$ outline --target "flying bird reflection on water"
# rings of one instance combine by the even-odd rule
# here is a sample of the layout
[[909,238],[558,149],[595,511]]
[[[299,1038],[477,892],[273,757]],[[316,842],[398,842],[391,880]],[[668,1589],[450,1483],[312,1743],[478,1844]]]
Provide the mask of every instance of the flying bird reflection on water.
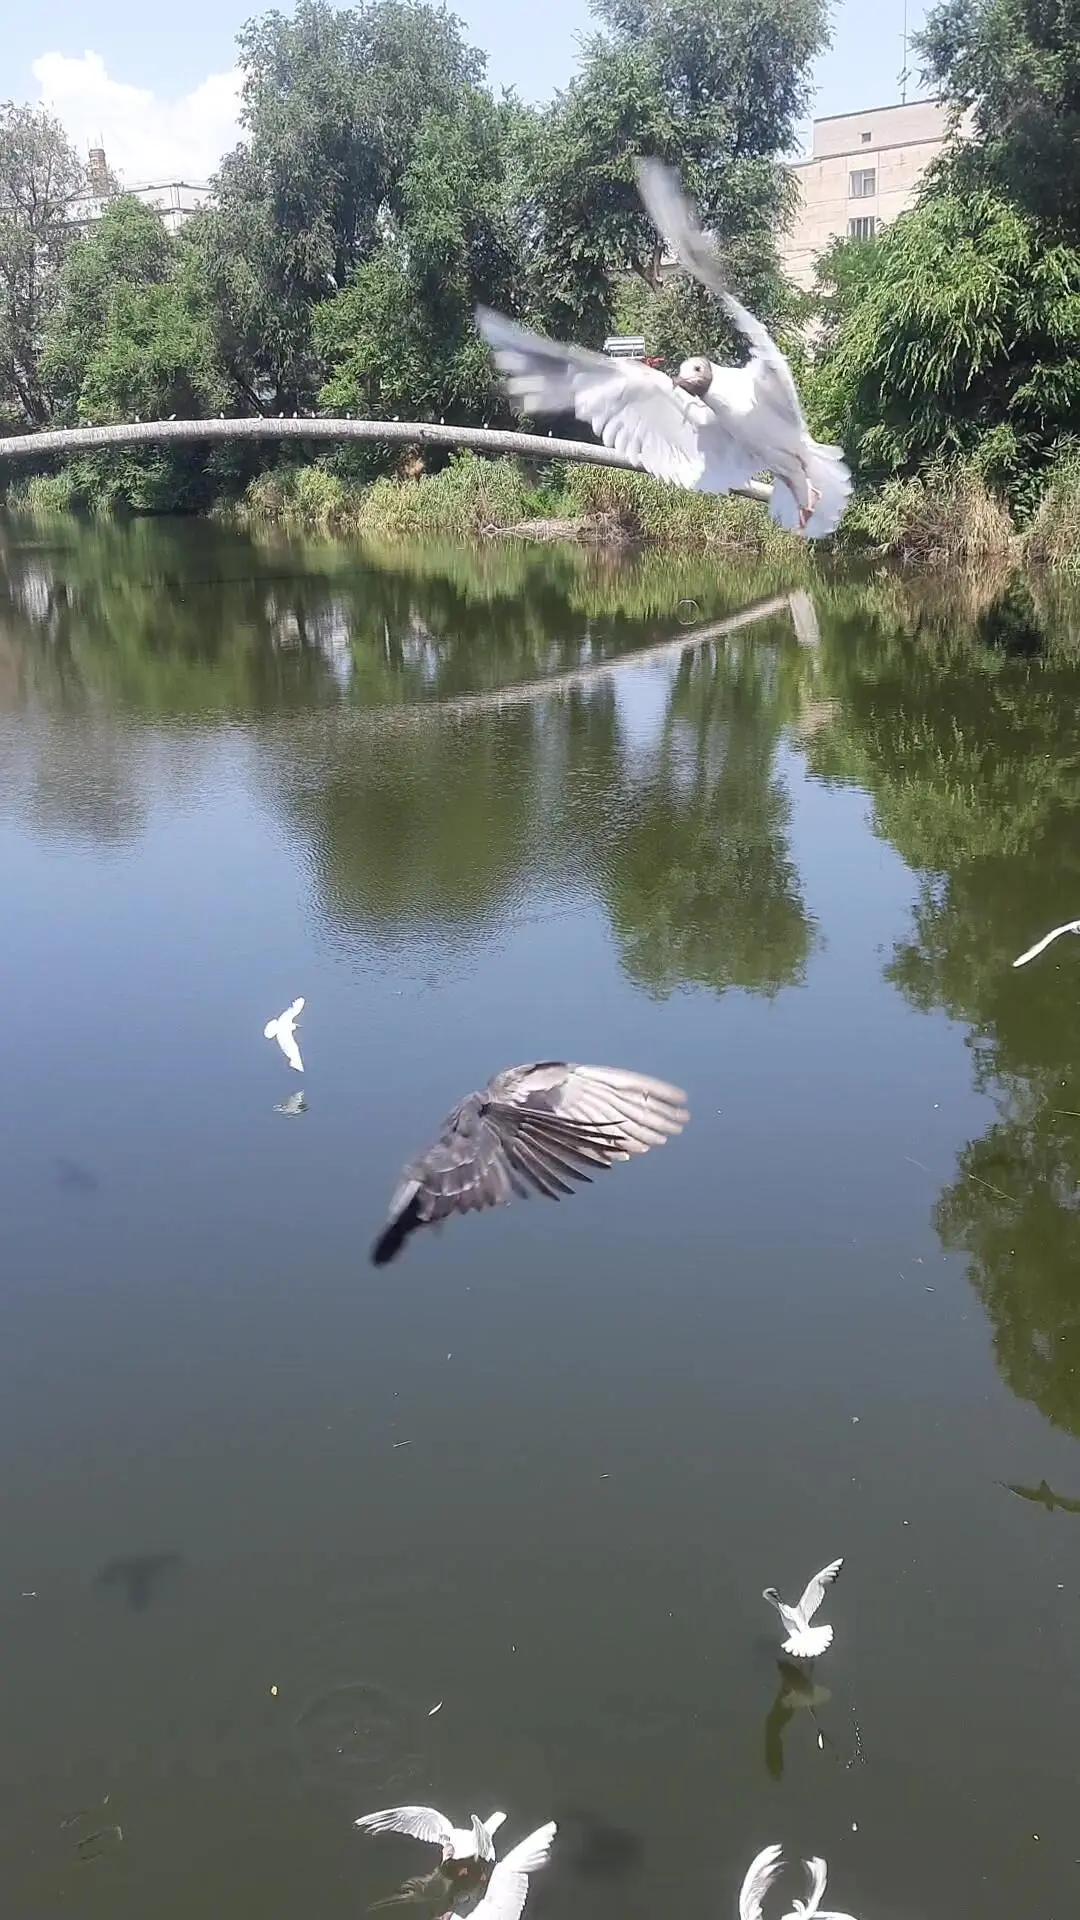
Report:
[[274,1111],[286,1117],[297,1117],[302,1115],[308,1110],[308,1103],[304,1091],[296,1091],[281,1102],[275,1104]]
[[1037,1487],[1031,1488],[1020,1484],[999,1482],[998,1484],[1022,1498],[1041,1505],[1049,1512],[1060,1510],[1075,1514],[1080,1512],[1080,1499],[1066,1497],[1056,1494],[1043,1478]]
[[809,1582],[800,1599],[793,1607],[785,1603],[774,1588],[763,1589],[763,1597],[776,1607],[789,1636],[783,1643],[783,1650],[797,1658],[810,1659],[825,1651],[833,1640],[832,1626],[811,1627],[810,1623],[822,1604],[827,1589],[838,1576],[843,1566],[843,1559],[839,1558],[827,1566]]
[[99,1590],[116,1590],[122,1593],[131,1611],[142,1612],[154,1601],[169,1578],[182,1563],[182,1556],[173,1550],[117,1558],[105,1564],[94,1577],[94,1586]]
[[809,1897],[807,1901],[795,1900],[791,1911],[783,1920],[853,1920],[853,1916],[822,1909],[820,1904],[825,1892],[827,1877],[827,1868],[825,1860],[819,1857],[812,1857],[803,1863],[807,1871],[809,1883]]
[[762,1920],[762,1909],[764,1899],[782,1867],[782,1849],[777,1843],[762,1850],[751,1863],[740,1889],[738,1905],[740,1920]]
[[835,1743],[817,1722],[817,1709],[826,1704],[832,1697],[829,1689],[815,1682],[805,1670],[781,1658],[777,1663],[780,1679],[778,1692],[765,1721],[765,1748],[766,1766],[771,1776],[778,1780],[782,1777],[784,1766],[783,1737],[785,1730],[798,1711],[807,1711],[814,1725],[820,1750],[826,1745],[835,1753]]
[[1076,919],[1056,927],[1018,957],[1012,964],[1014,969],[1025,965],[1040,954],[1061,936],[1068,934],[1080,934],[1080,919]]
[[675,173],[656,160],[638,162],[638,186],[644,206],[659,234],[673,247],[681,265],[722,301],[728,316],[749,344],[750,358],[744,366],[719,366],[703,355],[684,361],[675,377],[641,361],[619,359],[546,339],[483,307],[477,309],[476,322],[494,357],[508,394],[524,414],[571,413],[591,427],[604,444],[661,480],[691,490],[720,493],[744,486],[765,469],[774,475],[769,509],[777,524],[814,538],[833,532],[842,516],[853,483],[840,449],[815,442],[810,435],[787,360],[762,324],[730,293],[720,255],[700,228]]
[[305,1005],[304,997],[298,997],[283,1013],[267,1022],[264,1028],[264,1038],[276,1039],[290,1067],[299,1072],[304,1072],[302,1057],[295,1035],[296,1022]]
[[591,1181],[593,1172],[647,1151],[682,1131],[689,1118],[685,1094],[667,1083],[627,1070],[548,1061],[512,1067],[495,1076],[484,1089],[467,1095],[447,1118],[434,1145],[406,1166],[391,1201],[387,1223],[371,1251],[376,1265],[392,1260],[413,1231],[458,1213],[483,1210],[535,1192],[555,1200],[574,1191],[570,1181]]
[[796,589],[789,596],[791,616],[799,645],[812,647],[820,644],[821,635],[814,602],[809,592],[804,589]]

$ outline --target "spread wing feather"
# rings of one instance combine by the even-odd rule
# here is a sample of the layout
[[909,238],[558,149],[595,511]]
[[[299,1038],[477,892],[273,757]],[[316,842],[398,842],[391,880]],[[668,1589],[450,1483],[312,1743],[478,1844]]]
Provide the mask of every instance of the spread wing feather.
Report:
[[706,470],[706,455],[698,435],[714,426],[713,414],[695,397],[676,387],[666,373],[633,360],[615,360],[590,350],[549,340],[482,306],[476,313],[477,325],[493,354],[506,391],[520,412],[533,416],[569,412],[592,429],[602,443],[663,481],[693,490]]

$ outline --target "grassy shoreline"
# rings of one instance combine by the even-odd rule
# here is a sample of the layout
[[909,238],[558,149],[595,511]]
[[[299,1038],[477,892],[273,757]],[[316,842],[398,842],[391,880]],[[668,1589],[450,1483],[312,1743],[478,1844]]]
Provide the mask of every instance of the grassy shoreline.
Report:
[[[1038,506],[1023,531],[973,468],[946,468],[856,493],[835,538],[811,547],[775,526],[767,511],[749,499],[677,491],[640,473],[554,461],[539,463],[461,453],[438,470],[358,482],[345,479],[326,465],[279,466],[253,479],[238,500],[221,502],[213,515],[248,527],[271,526],[336,539],[488,538],[725,553],[789,561],[816,551],[854,557],[892,559],[926,569],[1014,564],[1080,571],[1080,462],[1050,472]],[[6,503],[9,511],[37,516],[92,509],[72,467],[9,487]]]

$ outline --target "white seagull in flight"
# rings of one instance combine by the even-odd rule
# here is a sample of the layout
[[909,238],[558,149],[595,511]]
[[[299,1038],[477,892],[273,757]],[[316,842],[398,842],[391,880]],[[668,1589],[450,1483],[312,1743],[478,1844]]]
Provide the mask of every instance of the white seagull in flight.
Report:
[[826,1590],[838,1576],[843,1565],[843,1559],[839,1558],[827,1566],[810,1581],[797,1604],[789,1607],[780,1597],[775,1588],[763,1589],[763,1597],[776,1607],[789,1637],[783,1642],[783,1651],[797,1658],[810,1659],[825,1651],[833,1640],[833,1628],[827,1625],[813,1627],[809,1624],[821,1606]]
[[303,1062],[295,1035],[296,1022],[305,1005],[304,997],[299,997],[278,1017],[267,1022],[264,1028],[264,1038],[276,1039],[289,1065],[298,1072],[304,1072]]
[[810,435],[788,362],[762,324],[730,293],[719,254],[700,228],[675,173],[657,160],[642,160],[637,168],[640,197],[658,233],[672,245],[681,265],[718,298],[751,350],[745,366],[722,366],[701,355],[684,361],[675,377],[649,365],[552,342],[483,307],[477,309],[477,326],[491,349],[508,394],[524,415],[571,413],[590,426],[604,444],[664,482],[688,489],[721,494],[745,485],[764,469],[774,476],[769,510],[778,524],[812,539],[832,533],[840,521],[853,484],[841,450],[815,441]]

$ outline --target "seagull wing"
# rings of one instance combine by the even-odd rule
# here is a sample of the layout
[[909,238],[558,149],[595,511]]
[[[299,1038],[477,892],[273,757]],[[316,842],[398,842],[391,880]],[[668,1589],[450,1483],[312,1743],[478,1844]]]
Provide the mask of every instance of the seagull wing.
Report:
[[809,1582],[798,1604],[798,1611],[807,1623],[812,1619],[820,1607],[827,1589],[837,1578],[843,1566],[843,1559],[839,1558],[827,1566]]
[[478,1920],[481,1915],[487,1920],[519,1920],[527,1897],[530,1874],[547,1864],[557,1825],[553,1820],[537,1830],[517,1845],[494,1867],[483,1898],[473,1911],[472,1920]]
[[304,1071],[302,1058],[297,1040],[292,1027],[283,1025],[278,1028],[277,1036],[279,1044],[289,1066],[300,1073]]
[[476,324],[491,350],[507,393],[522,414],[572,413],[591,428],[603,444],[665,482],[693,489],[705,473],[708,457],[723,450],[700,444],[703,431],[710,442],[716,437],[716,417],[697,397],[684,392],[662,371],[631,360],[619,360],[575,346],[553,342],[488,309],[477,308]]
[[375,1812],[357,1819],[354,1824],[361,1830],[372,1833],[397,1833],[439,1846],[446,1850],[454,1845],[455,1831],[449,1820],[435,1808],[408,1805]]
[[825,1891],[827,1880],[827,1866],[825,1860],[819,1857],[813,1857],[803,1862],[807,1871],[809,1886],[809,1896],[805,1911],[809,1915],[816,1914]]
[[487,1825],[474,1812],[471,1816],[471,1824],[473,1845],[476,1858],[482,1862],[493,1862],[496,1856],[492,1838]]
[[760,370],[762,390],[779,410],[805,430],[805,419],[788,363],[762,323],[731,294],[721,258],[713,242],[702,231],[690,203],[683,193],[678,174],[656,159],[638,161],[637,178],[643,204],[659,234],[670,243],[681,265],[721,300],[729,316],[747,341]]
[[760,1852],[752,1862],[742,1884],[739,1896],[739,1920],[761,1920],[763,1901],[781,1867],[781,1847],[773,1844]]

